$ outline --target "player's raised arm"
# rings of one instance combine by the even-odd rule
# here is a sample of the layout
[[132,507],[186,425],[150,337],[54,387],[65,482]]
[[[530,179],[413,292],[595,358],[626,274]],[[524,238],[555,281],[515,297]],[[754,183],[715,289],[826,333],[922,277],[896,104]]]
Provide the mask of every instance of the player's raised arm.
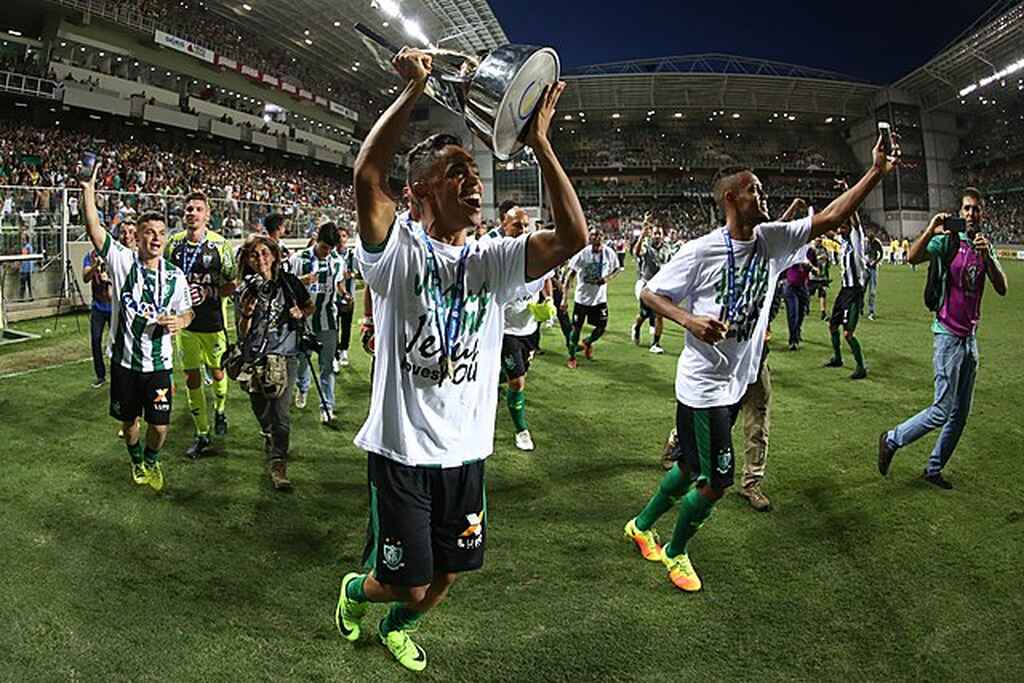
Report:
[[855,185],[844,192],[822,211],[813,217],[810,238],[812,240],[840,227],[853,215],[857,208],[877,185],[883,177],[894,169],[898,163],[899,147],[894,143],[893,155],[886,155],[882,145],[882,137],[880,136],[873,150],[873,165]]
[[424,90],[431,71],[432,57],[418,50],[404,47],[394,58],[392,62],[396,70],[407,82],[405,89],[378,120],[364,141],[355,163],[354,176],[354,191],[359,233],[363,244],[369,248],[380,246],[385,242],[394,219],[396,205],[387,192],[388,175],[402,135],[407,127],[413,107]]
[[526,277],[527,281],[536,279],[563,263],[583,248],[587,239],[587,224],[580,202],[570,180],[556,156],[549,138],[549,128],[555,112],[558,100],[565,88],[565,82],[558,82],[546,91],[526,138],[526,144],[532,148],[538,161],[551,204],[551,208],[555,229],[536,231],[527,240]]
[[79,181],[83,191],[83,203],[86,231],[96,251],[100,254],[110,234],[102,227],[97,207],[95,187],[99,165],[98,161],[94,166],[91,178],[87,181]]

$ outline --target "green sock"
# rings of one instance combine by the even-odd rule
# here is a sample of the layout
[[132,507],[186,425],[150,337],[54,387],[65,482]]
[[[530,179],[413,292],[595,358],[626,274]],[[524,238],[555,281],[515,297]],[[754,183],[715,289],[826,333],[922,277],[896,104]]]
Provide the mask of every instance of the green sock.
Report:
[[143,446],[141,440],[132,445],[128,445],[127,448],[132,464],[141,464],[143,461]]
[[667,511],[685,494],[691,483],[676,463],[663,477],[659,484],[658,488],[646,506],[636,518],[636,525],[639,530],[644,531],[649,530],[660,517]]
[[150,449],[147,445],[144,450],[144,460],[146,465],[153,465],[158,461],[159,457],[159,451]]
[[197,435],[208,435],[209,431],[209,422],[208,409],[205,396],[202,385],[195,389],[188,388],[186,393],[188,406],[192,415]]
[[670,544],[665,548],[665,552],[668,557],[673,557],[687,552],[687,544],[711,513],[715,504],[699,492],[698,488],[693,488],[682,498],[679,514]]
[[214,380],[213,384],[214,402],[214,410],[218,413],[224,413],[226,405],[228,386],[228,379],[226,373],[221,380]]
[[834,354],[834,358],[840,361],[842,357],[840,345],[840,333],[838,329],[831,331],[831,340],[833,348]]
[[568,349],[569,357],[573,359],[576,357],[578,343],[579,337],[579,333],[574,328],[568,339]]
[[380,624],[380,629],[381,635],[385,636],[392,631],[410,630],[416,628],[424,613],[410,609],[399,603],[394,603]]
[[851,349],[857,365],[857,368],[864,368],[864,364],[862,350],[860,343],[854,336],[850,336],[847,341]]
[[346,588],[346,597],[350,600],[361,603],[367,601],[367,597],[364,589],[364,585],[367,575],[362,575],[357,578],[349,582]]
[[525,414],[525,393],[522,389],[518,391],[509,389],[506,396],[508,406],[516,431],[520,432],[528,429]]

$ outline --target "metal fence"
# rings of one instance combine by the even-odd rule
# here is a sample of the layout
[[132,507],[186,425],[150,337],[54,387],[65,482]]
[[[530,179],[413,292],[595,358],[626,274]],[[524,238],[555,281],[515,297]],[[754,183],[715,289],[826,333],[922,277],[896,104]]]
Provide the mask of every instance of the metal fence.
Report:
[[[26,252],[45,255],[40,263],[9,262],[0,272],[8,303],[53,299],[69,290],[65,269],[69,243],[86,241],[80,188],[7,186],[0,185],[0,255],[17,255]],[[286,216],[284,237],[298,238],[307,236],[327,220],[351,229],[355,216],[351,207],[312,206],[219,199],[210,199],[211,216],[210,228],[230,239],[241,239],[252,233],[261,231],[263,219],[273,212]],[[183,212],[185,196],[101,191],[96,198],[104,226],[114,226],[125,218],[154,210],[164,215],[170,235],[184,229]],[[25,285],[26,279],[31,286],[30,291]],[[71,264],[75,270],[82,264]]]

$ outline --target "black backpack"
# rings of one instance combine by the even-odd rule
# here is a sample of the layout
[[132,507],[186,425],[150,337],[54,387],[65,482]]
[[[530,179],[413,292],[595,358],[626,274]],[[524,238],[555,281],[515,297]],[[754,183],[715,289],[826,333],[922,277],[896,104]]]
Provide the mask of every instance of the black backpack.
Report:
[[947,249],[941,254],[930,254],[926,285],[924,292],[924,302],[929,311],[937,312],[941,308],[949,285],[948,271],[952,262],[959,250],[960,238],[956,232],[947,233]]

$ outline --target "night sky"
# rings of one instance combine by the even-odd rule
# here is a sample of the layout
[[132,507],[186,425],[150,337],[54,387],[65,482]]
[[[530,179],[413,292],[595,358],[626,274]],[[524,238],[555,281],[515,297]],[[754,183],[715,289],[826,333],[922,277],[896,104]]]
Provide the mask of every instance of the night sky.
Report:
[[991,0],[950,0],[841,3],[831,0],[778,3],[738,0],[697,3],[690,0],[650,0],[603,2],[576,0],[550,0],[543,2],[516,0],[489,0],[511,42],[552,46],[559,52],[565,70],[589,64],[713,52],[780,61],[830,70],[879,84],[889,84],[923,64],[967,28],[992,5]]

